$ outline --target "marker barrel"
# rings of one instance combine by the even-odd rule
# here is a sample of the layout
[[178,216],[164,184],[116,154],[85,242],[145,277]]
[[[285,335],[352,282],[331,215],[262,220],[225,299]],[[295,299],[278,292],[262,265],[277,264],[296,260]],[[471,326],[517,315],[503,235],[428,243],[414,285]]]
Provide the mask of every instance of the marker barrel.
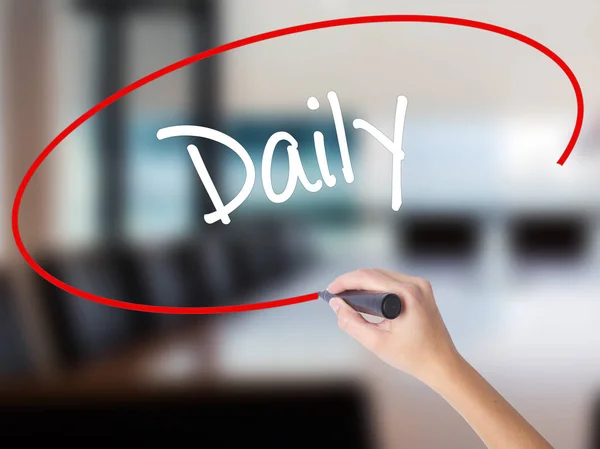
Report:
[[402,302],[398,295],[391,293],[387,293],[368,291],[351,290],[335,294],[325,291],[319,293],[320,297],[328,303],[332,298],[337,297],[341,298],[355,310],[359,312],[388,319],[394,319],[402,312]]

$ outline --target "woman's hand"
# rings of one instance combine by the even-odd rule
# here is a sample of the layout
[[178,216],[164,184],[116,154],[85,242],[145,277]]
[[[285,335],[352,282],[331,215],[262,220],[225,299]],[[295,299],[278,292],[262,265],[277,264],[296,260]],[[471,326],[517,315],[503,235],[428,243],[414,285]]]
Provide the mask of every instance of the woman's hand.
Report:
[[460,357],[447,330],[437,307],[431,285],[426,280],[377,269],[362,269],[339,276],[328,288],[329,293],[335,294],[347,290],[368,290],[395,293],[400,297],[403,303],[403,310],[399,317],[394,320],[386,320],[376,324],[370,322],[339,298],[331,299],[330,304],[337,315],[340,328],[346,332],[388,364],[409,374],[428,384],[439,378],[444,370],[460,361]]
[[377,324],[369,322],[339,298],[333,298],[329,303],[337,314],[340,327],[387,363],[416,377],[440,394],[470,425],[489,449],[552,449],[549,443],[465,360],[461,357],[455,347],[438,310],[431,285],[426,280],[376,269],[362,269],[338,277],[327,289],[333,294],[348,290],[370,290],[397,294],[403,302],[403,310],[399,317],[393,320],[385,320]]

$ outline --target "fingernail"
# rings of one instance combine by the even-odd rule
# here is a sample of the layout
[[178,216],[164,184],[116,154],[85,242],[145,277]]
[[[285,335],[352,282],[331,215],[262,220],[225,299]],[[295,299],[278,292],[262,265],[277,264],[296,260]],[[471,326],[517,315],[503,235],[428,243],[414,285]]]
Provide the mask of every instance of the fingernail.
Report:
[[342,300],[339,298],[335,297],[330,300],[329,304],[336,314],[339,310],[342,304],[341,305]]

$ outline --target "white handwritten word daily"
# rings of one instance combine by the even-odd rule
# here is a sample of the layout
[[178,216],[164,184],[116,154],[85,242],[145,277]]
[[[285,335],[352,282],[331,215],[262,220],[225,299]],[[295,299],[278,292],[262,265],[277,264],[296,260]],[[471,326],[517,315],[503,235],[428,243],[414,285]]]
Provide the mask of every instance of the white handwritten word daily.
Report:
[[[294,192],[299,180],[307,191],[315,193],[322,189],[324,184],[331,189],[336,185],[337,179],[329,170],[323,134],[318,131],[314,131],[314,147],[322,179],[310,181],[305,173],[300,156],[297,139],[285,131],[279,131],[272,134],[265,144],[262,161],[262,183],[266,196],[271,202],[279,204],[288,200]],[[244,164],[246,172],[246,179],[238,194],[228,203],[224,204],[209,174],[198,149],[195,145],[188,145],[187,149],[196,170],[216,210],[204,216],[206,223],[211,224],[220,220],[225,224],[231,223],[230,214],[244,202],[254,188],[256,173],[253,162],[245,148],[237,141],[228,135],[216,130],[201,126],[179,125],[160,129],[157,133],[158,140],[175,137],[201,137],[223,144],[235,152]],[[354,128],[364,130],[391,153],[392,181],[392,209],[398,212],[402,203],[401,180],[401,165],[405,155],[402,149],[402,139],[407,103],[406,97],[400,95],[397,99],[394,126],[394,132],[392,140],[374,126],[363,119],[358,118],[353,121]],[[333,116],[342,163],[342,172],[346,183],[354,182],[354,174],[351,163],[342,112],[337,94],[330,91],[327,96]],[[275,148],[281,142],[288,142],[289,176],[285,189],[280,194],[274,191],[271,180],[271,167]],[[314,111],[320,107],[319,102],[314,96],[307,101],[308,108]]]

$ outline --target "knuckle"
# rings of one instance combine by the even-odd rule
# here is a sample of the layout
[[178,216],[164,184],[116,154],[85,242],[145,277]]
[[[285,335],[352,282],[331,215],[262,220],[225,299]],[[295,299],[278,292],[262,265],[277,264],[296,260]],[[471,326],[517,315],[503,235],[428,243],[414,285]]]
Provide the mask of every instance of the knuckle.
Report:
[[356,271],[356,273],[357,275],[363,277],[367,277],[371,275],[373,271],[373,270],[366,268],[361,268]]
[[421,289],[425,292],[429,292],[432,288],[431,284],[428,280],[424,279],[421,279],[420,281],[420,285]]
[[408,301],[415,302],[419,302],[420,300],[424,295],[422,289],[419,285],[415,284],[409,284],[404,287],[404,295]]
[[416,297],[419,295],[420,291],[420,287],[416,284],[410,284],[406,286],[406,290],[413,296]]
[[344,277],[344,275],[339,275],[341,276],[337,276],[330,284],[330,286],[333,286],[339,284],[343,281]]

